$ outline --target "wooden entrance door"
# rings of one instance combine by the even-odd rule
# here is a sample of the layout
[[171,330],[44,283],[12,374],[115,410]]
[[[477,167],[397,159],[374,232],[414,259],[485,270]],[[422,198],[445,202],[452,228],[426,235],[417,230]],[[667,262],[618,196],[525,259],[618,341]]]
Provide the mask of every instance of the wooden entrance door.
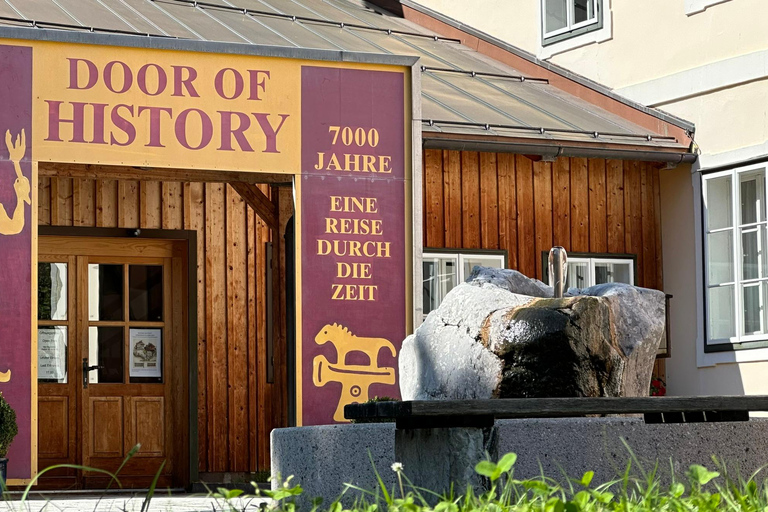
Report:
[[[185,247],[174,241],[124,238],[114,239],[83,237],[40,237],[39,248],[39,368],[39,456],[41,468],[60,463],[76,464],[116,472],[134,446],[141,446],[120,471],[119,480],[124,487],[147,488],[162,465],[159,486],[184,486],[186,454],[183,441],[186,437],[185,412],[187,408],[183,298],[185,291],[183,275]],[[106,488],[111,478],[102,473],[61,470],[40,482],[47,487]]]

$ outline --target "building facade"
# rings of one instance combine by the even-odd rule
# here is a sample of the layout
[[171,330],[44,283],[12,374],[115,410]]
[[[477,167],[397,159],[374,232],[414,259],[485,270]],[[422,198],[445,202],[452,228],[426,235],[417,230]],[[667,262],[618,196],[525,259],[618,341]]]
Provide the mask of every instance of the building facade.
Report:
[[[448,25],[437,15],[411,21],[398,3],[392,13],[377,6],[340,0],[262,1],[247,4],[104,0],[38,5],[6,0],[0,3],[0,56],[3,70],[2,165],[0,257],[20,271],[0,275],[7,293],[0,298],[3,327],[17,321],[12,335],[0,335],[2,354],[11,354],[0,383],[23,423],[11,454],[10,476],[16,484],[29,480],[38,469],[56,463],[83,464],[113,471],[138,443],[142,447],[122,470],[125,486],[145,487],[162,466],[162,486],[187,487],[196,481],[219,482],[268,468],[269,433],[274,427],[343,422],[343,405],[376,396],[398,396],[396,359],[402,339],[475,264],[506,266],[546,280],[543,258],[554,244],[572,252],[572,285],[619,281],[666,290],[664,207],[667,166],[690,176],[692,123],[624,98],[594,83]],[[98,488],[107,485],[101,476],[63,468],[40,482],[48,488]]]
[[768,44],[762,20],[768,18],[768,5],[758,0],[690,0],[631,2],[604,0],[528,0],[519,2],[483,1],[483,8],[449,0],[419,0],[419,3],[403,2],[413,17],[442,14],[450,26],[469,25],[488,34],[490,40],[505,41],[547,64],[555,65],[611,87],[620,95],[681,117],[695,123],[695,146],[700,158],[690,173],[684,167],[660,172],[662,232],[665,290],[672,295],[671,320],[673,352],[666,366],[669,393],[682,395],[761,394],[768,392],[768,382],[764,377],[768,363],[765,278],[765,179],[768,156]]

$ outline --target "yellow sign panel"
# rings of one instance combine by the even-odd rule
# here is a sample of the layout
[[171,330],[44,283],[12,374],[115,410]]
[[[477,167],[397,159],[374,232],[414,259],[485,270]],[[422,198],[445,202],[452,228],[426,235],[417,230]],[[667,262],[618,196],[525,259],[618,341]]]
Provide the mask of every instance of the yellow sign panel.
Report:
[[35,130],[35,160],[154,167],[181,167],[195,169],[219,169],[298,174],[300,167],[300,107],[301,61],[265,57],[184,52],[98,46],[41,43],[35,54],[33,87]]

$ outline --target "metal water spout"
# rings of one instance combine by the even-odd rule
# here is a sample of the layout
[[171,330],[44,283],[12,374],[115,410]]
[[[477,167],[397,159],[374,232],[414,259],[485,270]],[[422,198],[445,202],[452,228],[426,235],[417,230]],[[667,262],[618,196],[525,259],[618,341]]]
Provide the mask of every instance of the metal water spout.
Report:
[[556,246],[550,250],[548,260],[548,265],[550,280],[554,290],[554,298],[562,298],[566,290],[567,266],[567,254],[564,248],[560,246]]

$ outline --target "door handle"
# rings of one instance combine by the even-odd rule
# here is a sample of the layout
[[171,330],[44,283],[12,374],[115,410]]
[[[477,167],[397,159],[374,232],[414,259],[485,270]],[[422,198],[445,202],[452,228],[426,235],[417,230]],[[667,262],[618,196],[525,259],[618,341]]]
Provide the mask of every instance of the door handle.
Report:
[[88,366],[88,358],[83,358],[82,368],[83,380],[83,388],[88,388],[88,382],[89,372],[95,370],[103,369],[106,367],[102,365],[96,365]]

